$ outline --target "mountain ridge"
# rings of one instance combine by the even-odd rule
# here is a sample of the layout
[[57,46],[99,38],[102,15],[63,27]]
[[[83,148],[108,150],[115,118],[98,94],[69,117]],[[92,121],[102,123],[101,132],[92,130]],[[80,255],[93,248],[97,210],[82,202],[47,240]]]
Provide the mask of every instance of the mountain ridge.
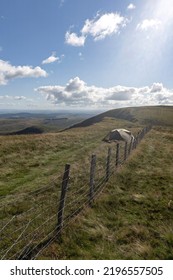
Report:
[[110,110],[87,119],[79,123],[73,125],[66,129],[68,129],[80,127],[86,127],[102,121],[104,118],[108,118],[121,119],[129,121],[133,123],[139,122],[141,124],[148,125],[146,124],[161,125],[173,125],[172,118],[173,120],[173,106],[143,106],[139,107],[129,107],[114,109]]

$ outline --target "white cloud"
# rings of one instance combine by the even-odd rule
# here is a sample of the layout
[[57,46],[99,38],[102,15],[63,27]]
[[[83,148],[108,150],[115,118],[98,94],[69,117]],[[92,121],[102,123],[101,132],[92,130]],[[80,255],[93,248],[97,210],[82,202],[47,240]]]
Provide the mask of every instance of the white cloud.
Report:
[[136,6],[132,3],[130,3],[127,8],[128,10],[132,10],[136,8]]
[[25,100],[28,99],[24,96],[15,96],[14,99],[17,100]]
[[66,43],[71,45],[74,46],[84,46],[87,36],[89,35],[93,37],[95,42],[96,41],[101,40],[108,36],[110,36],[114,34],[119,33],[120,29],[126,26],[127,22],[127,18],[124,17],[117,13],[109,13],[105,14],[101,15],[103,16],[98,15],[93,19],[91,20],[87,19],[83,27],[80,32],[82,33],[79,37],[76,33],[71,33],[68,31],[65,36],[66,42]]
[[0,100],[8,100],[19,101],[22,100],[29,101],[32,99],[29,99],[24,96],[15,96],[5,95],[1,95],[0,98]]
[[134,87],[116,86],[111,87],[107,88],[97,87],[93,85],[89,86],[82,80],[78,77],[73,78],[75,79],[70,79],[68,83],[64,86],[57,85],[53,86],[43,86],[34,90],[44,95],[45,95],[47,100],[54,104],[65,105],[65,106],[98,107],[123,106],[132,106],[147,105],[166,104],[170,104],[173,100],[173,91],[164,88],[162,84],[158,83],[154,83],[150,88],[149,86],[138,88]]
[[0,60],[0,85],[5,85],[12,79],[16,78],[20,78],[35,77],[35,78],[42,77],[46,77],[47,75],[46,71],[41,68],[38,66],[34,68],[31,66],[14,66],[10,64],[10,63],[6,61]]
[[146,19],[144,20],[137,25],[137,30],[146,31],[150,30],[151,29],[155,29],[155,30],[159,29],[162,23],[160,20],[156,19]]
[[56,53],[53,52],[51,56],[46,59],[42,61],[42,64],[48,64],[52,63],[56,61],[59,61],[59,57],[56,56]]
[[82,35],[83,36],[79,36],[75,33],[66,32],[65,39],[66,43],[70,45],[78,47],[80,46],[84,46],[86,37]]
[[154,92],[152,93],[157,92],[161,92],[165,89],[164,88],[162,83],[153,83],[152,87],[151,88],[151,92]]
[[96,41],[102,39],[103,39],[107,36],[109,36],[118,32],[122,26],[125,26],[127,21],[126,20],[125,18],[121,16],[117,13],[109,13],[103,15],[97,19],[89,20],[88,18],[85,22],[85,24],[81,30],[82,34],[86,35],[90,34],[94,39]]

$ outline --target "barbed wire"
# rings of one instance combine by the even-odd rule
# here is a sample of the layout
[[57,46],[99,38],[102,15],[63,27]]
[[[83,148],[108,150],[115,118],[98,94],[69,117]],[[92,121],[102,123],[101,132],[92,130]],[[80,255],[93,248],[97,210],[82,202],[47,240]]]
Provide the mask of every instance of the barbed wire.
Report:
[[[15,215],[7,222],[1,230],[0,232],[2,232],[6,227],[10,225],[10,223],[12,223],[15,218],[23,218],[30,212],[34,210],[38,210],[45,211],[49,208],[51,207],[52,209],[52,205],[50,205],[46,207],[43,208],[45,209],[41,209],[41,206],[40,208],[37,206],[40,206],[40,203],[39,205],[37,204],[36,206],[32,207],[25,212],[21,214]],[[32,219],[35,220],[35,219],[36,218]]]
[[17,239],[13,244],[6,252],[1,259],[2,261],[4,258],[8,253],[17,243],[20,238],[24,233],[28,227],[30,223],[29,221],[28,223],[22,232]]
[[[50,216],[52,217],[48,219],[43,223],[36,229],[33,231],[36,232],[37,231],[42,227],[56,216],[56,214],[52,215],[54,216]],[[22,247],[22,252],[24,252],[27,247],[35,240],[36,240],[36,239],[38,235],[39,233],[40,235],[40,230],[37,235],[36,233],[36,237],[31,239],[29,243],[23,248]],[[35,248],[30,249],[27,253],[28,254],[32,253],[30,252]],[[23,257],[26,257],[26,255],[25,253]],[[37,245],[38,247],[38,244]]]
[[[23,236],[26,231],[31,224],[41,216],[43,208],[39,208],[34,206],[29,209],[23,213],[18,215],[14,215],[2,228],[0,232],[1,233],[13,222],[16,217],[21,218],[25,216],[35,209],[39,210],[39,214],[35,217],[27,222],[27,224],[22,226],[13,233],[23,230],[22,231],[10,247],[7,249],[2,257],[3,260],[18,243],[29,239],[29,243],[12,256],[22,255],[24,253],[23,258],[28,256],[33,250],[37,248],[40,243],[44,241],[47,237],[53,234],[49,242],[55,238],[58,234],[56,230],[54,229],[49,233],[40,241],[38,239],[39,235],[45,234],[45,230],[44,226],[49,223],[51,223],[55,225],[55,222],[50,222],[62,211],[58,211],[53,215],[51,216],[26,236]],[[111,148],[111,152],[109,160],[107,152],[107,160],[103,159],[103,155],[101,158],[97,157],[96,168],[94,176],[94,191],[92,199],[93,201],[101,193],[110,177],[116,172],[117,168],[116,164],[120,167],[128,158],[128,157],[140,142],[144,136],[148,131],[143,129],[138,135],[135,145],[131,146],[131,144],[127,146],[127,145],[120,146],[119,155],[118,160],[116,157],[116,146]],[[67,213],[70,212],[63,220],[63,228],[67,226],[69,222],[81,212],[84,207],[90,203],[91,199],[89,196],[90,185],[89,182],[85,182],[80,188],[68,193],[70,196],[75,198],[64,205]],[[43,186],[43,187],[25,194],[29,196],[34,196],[34,200],[36,201],[35,195],[39,197],[42,193],[45,193],[51,189],[55,188],[59,183],[54,181],[57,180],[62,176],[59,175],[53,179],[55,180],[51,182],[52,186]],[[37,242],[34,248],[27,249],[30,244]],[[56,194],[56,198],[61,191],[62,190],[57,190],[52,194]],[[102,148],[104,144],[100,144],[99,148],[103,154]],[[50,206],[44,207],[44,211],[50,208],[51,204]],[[61,186],[66,180],[67,179],[62,179]],[[106,173],[100,179],[100,176],[104,173],[102,172]],[[38,256],[40,251],[36,254],[36,258]],[[20,198],[25,198],[22,194]],[[19,201],[19,199],[17,199],[12,202]],[[78,183],[75,179],[74,184]],[[59,203],[64,199],[60,199]],[[71,179],[68,183],[71,184]],[[73,209],[77,204],[77,207]],[[53,232],[56,231],[56,234]]]

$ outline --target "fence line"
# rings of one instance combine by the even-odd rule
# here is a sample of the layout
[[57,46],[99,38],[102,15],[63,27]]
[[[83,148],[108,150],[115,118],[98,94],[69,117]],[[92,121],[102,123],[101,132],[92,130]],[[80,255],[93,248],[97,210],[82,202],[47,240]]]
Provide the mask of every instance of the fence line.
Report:
[[[96,154],[92,154],[89,169],[89,178],[85,171],[85,175],[83,181],[75,181],[77,176],[70,178],[71,166],[68,164],[65,165],[65,169],[61,184],[58,180],[61,176],[56,176],[57,181],[53,181],[53,185],[40,188],[27,194],[28,204],[30,199],[32,206],[23,213],[16,214],[8,219],[10,220],[4,219],[0,233],[0,258],[3,259],[33,259],[38,257],[40,253],[56,239],[60,238],[63,230],[72,222],[74,218],[78,216],[85,207],[92,206],[94,201],[98,196],[106,185],[112,175],[116,172],[117,168],[125,162],[131,153],[137,146],[151,127],[145,127],[138,134],[135,141],[121,145],[117,143],[115,148],[110,147],[108,148],[106,157],[99,159]],[[42,200],[40,204],[40,195]],[[4,217],[6,213],[4,210]],[[12,211],[14,206],[12,205]]]

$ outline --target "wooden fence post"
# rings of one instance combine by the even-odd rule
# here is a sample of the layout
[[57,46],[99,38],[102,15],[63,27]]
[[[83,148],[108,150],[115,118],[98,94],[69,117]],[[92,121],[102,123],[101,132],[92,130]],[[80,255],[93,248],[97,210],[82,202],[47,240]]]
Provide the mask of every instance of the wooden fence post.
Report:
[[129,145],[128,151],[128,155],[130,155],[133,145],[133,143],[134,139],[132,138]]
[[140,135],[138,134],[136,138],[136,142],[135,147],[136,149],[139,143],[139,139]]
[[59,204],[58,214],[57,231],[57,235],[59,236],[61,235],[61,231],[63,226],[63,215],[65,203],[65,198],[68,186],[69,179],[70,167],[70,166],[71,165],[67,164],[65,165],[65,169],[62,182],[61,194]]
[[107,159],[106,166],[106,182],[108,182],[110,175],[110,165],[111,153],[111,149],[109,146],[108,151]]
[[127,142],[125,142],[124,153],[124,161],[126,161],[127,157],[127,146],[128,146]]
[[132,148],[133,150],[136,149],[137,138],[135,137],[134,141],[133,142]]
[[94,179],[95,175],[96,161],[96,155],[93,154],[91,158],[90,174],[90,181],[89,186],[90,184],[89,199],[89,205],[91,206],[93,201],[94,193]]
[[119,163],[119,151],[120,145],[121,144],[117,143],[116,150],[116,167],[118,167]]

